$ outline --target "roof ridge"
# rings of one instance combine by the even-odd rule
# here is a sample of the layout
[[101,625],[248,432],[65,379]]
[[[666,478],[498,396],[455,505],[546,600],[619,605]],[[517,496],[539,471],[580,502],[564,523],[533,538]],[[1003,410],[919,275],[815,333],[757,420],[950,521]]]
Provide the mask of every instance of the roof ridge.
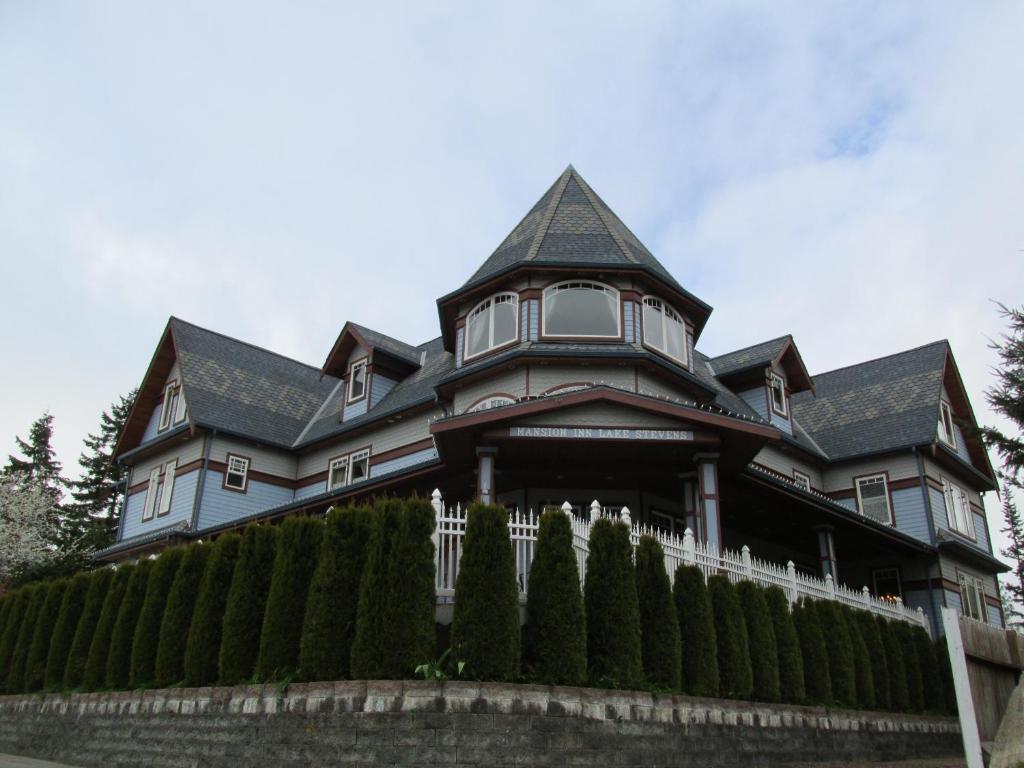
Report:
[[182,319],[173,315],[170,318],[171,321],[183,324],[212,335],[282,359],[297,364],[315,371],[319,373],[320,369],[312,365],[253,343],[238,339],[218,331],[214,331]]
[[534,261],[545,238],[558,206],[563,196],[569,180],[575,172],[570,164],[555,184],[557,188],[549,203],[528,251],[523,261]]
[[408,347],[414,350],[418,348],[418,346],[402,340],[396,337],[373,328],[357,323],[353,321],[349,321],[349,324],[359,329],[371,332]]
[[815,374],[810,378],[815,379],[821,376],[825,376],[872,363],[879,362],[891,358],[922,350],[926,348],[944,344],[948,347],[949,343],[947,339],[942,339],[908,349],[892,353],[856,363],[850,364],[819,373]]
[[572,173],[592,208],[623,255],[630,262],[636,264],[641,263],[632,254],[626,246],[622,236],[610,222],[607,215],[607,206],[603,204],[598,204],[599,199],[583,178],[570,166]]
[[709,360],[714,361],[726,356],[735,354],[749,350],[759,346],[786,339],[792,340],[792,334],[784,334],[784,335],[770,339],[754,343],[747,346],[726,352],[709,359]]

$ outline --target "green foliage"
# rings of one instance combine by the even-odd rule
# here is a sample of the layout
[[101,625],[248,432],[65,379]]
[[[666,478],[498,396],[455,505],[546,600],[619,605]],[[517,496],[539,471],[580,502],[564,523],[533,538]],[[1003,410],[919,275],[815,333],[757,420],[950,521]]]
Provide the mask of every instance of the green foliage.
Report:
[[[137,562],[133,569],[118,608],[115,622],[111,636],[106,662],[105,681],[107,688],[118,689],[128,688],[131,676],[131,666],[133,641],[147,591],[147,586],[155,561],[147,558]],[[95,640],[90,655],[95,645]]]
[[635,688],[643,683],[639,607],[628,526],[601,517],[594,524],[591,531],[584,592],[587,627],[588,677],[592,683],[608,687]]
[[0,638],[2,638],[4,630],[11,607],[14,601],[14,596],[11,594],[0,597]]
[[48,591],[46,584],[32,584],[21,590],[26,592],[27,601],[14,644],[5,685],[5,691],[10,694],[23,692],[24,688],[26,666],[36,624]]
[[441,682],[453,677],[460,678],[465,668],[465,662],[452,662],[448,661],[452,648],[448,648],[437,660],[424,663],[417,666],[414,674],[421,676],[423,680]]
[[[93,635],[89,640],[89,646],[81,687],[86,690],[97,690],[106,686],[108,661],[113,645],[113,638],[121,604],[137,565],[125,565],[117,568],[110,580],[109,586],[103,598],[103,602]],[[130,636],[128,637],[127,653],[130,654]],[[127,655],[125,661],[125,678],[127,678]]]
[[466,531],[455,590],[455,601],[452,628],[452,647],[457,659],[466,663],[466,673],[477,679],[496,681],[512,681],[518,676],[520,657],[520,634],[516,566],[508,528],[508,512],[499,505],[473,504],[468,510]]
[[805,700],[804,672],[799,638],[797,634],[789,604],[788,596],[780,586],[773,586],[765,589],[765,596],[772,622],[778,653],[778,663],[780,690],[780,699],[784,702],[798,704]]
[[524,665],[533,679],[540,683],[578,686],[585,682],[587,670],[586,637],[586,623],[578,569],[572,543],[571,520],[562,510],[551,509],[541,515],[536,546],[529,576],[529,597],[527,605],[527,622],[524,633]]
[[908,700],[907,711],[920,712],[924,710],[924,700],[921,661],[918,655],[918,649],[911,626],[905,621],[894,621],[893,626],[902,651],[907,687]]
[[661,688],[676,690],[681,687],[681,636],[670,582],[665,566],[665,558],[663,548],[657,540],[649,536],[641,536],[636,552],[636,578],[641,628],[641,655],[644,673],[648,684]]
[[44,679],[44,688],[51,690],[62,688],[64,684],[65,669],[78,624],[82,614],[91,582],[91,573],[81,572],[72,578],[65,591],[53,632],[46,660]]
[[210,546],[196,543],[187,547],[170,589],[161,621],[154,670],[154,682],[159,687],[165,687],[181,681],[184,677],[185,652],[200,584],[210,552]]
[[234,569],[223,618],[222,639],[219,654],[219,682],[223,685],[234,685],[251,678],[255,670],[259,649],[260,636],[275,558],[278,528],[267,525],[255,525],[245,530]]
[[59,579],[43,585],[46,592],[46,596],[36,620],[25,668],[25,675],[22,691],[29,692],[41,690],[44,684],[47,659],[55,625],[58,619],[64,595],[69,582],[65,579]]
[[93,638],[96,633],[104,602],[115,572],[110,568],[103,568],[89,573],[89,583],[82,610],[69,650],[63,673],[63,687],[73,689],[81,687],[84,682],[90,647]]
[[316,565],[318,552],[323,533],[323,523],[320,519],[308,517],[289,517],[281,524],[273,572],[261,634],[257,674],[262,680],[277,680],[294,675],[297,670],[302,629],[311,578]]
[[860,622],[857,615],[864,612],[847,606],[840,606],[852,644],[854,664],[855,680],[856,702],[859,707],[873,710],[876,706],[876,699],[872,661],[869,655],[867,644],[860,630]]
[[[350,670],[355,679],[383,679],[390,675],[392,667],[387,644],[395,617],[391,601],[393,561],[403,517],[402,503],[395,499],[376,503],[374,525],[371,532],[357,610],[357,625],[351,653]],[[430,658],[428,654],[420,658]]]
[[814,602],[813,608],[817,611],[825,640],[833,697],[836,703],[843,706],[855,706],[857,702],[856,693],[856,676],[853,643],[843,614],[838,604],[830,600],[823,600]]
[[749,699],[753,693],[753,678],[747,630],[737,590],[726,576],[716,575],[708,578],[708,589],[711,601],[718,647],[718,661],[720,693],[728,698]]
[[146,687],[154,684],[156,656],[159,643],[160,628],[171,588],[185,554],[186,546],[166,548],[154,562],[148,581],[144,600],[138,618],[132,642],[129,682],[132,688]]
[[373,510],[368,507],[348,507],[343,509],[332,508],[327,515],[317,566],[311,582],[300,647],[300,671],[304,680],[334,680],[348,678],[352,641],[354,636],[360,584],[365,564],[367,547],[373,526]]
[[866,611],[856,611],[855,615],[861,637],[864,643],[871,666],[875,699],[875,707],[879,709],[889,709],[891,704],[890,695],[890,676],[886,654],[878,624],[873,615]]
[[804,685],[807,702],[817,704],[831,704],[833,696],[827,648],[818,612],[810,601],[803,599],[793,607],[793,621],[799,641],[804,673]]
[[681,639],[682,678],[681,682],[683,690],[694,696],[718,696],[719,683],[715,626],[710,599],[702,571],[698,567],[681,565],[675,571],[673,593]]
[[935,652],[935,648],[928,633],[923,627],[918,625],[911,628],[911,632],[916,646],[916,655],[919,661],[922,683],[923,705],[924,710],[941,714],[946,708],[943,682]]
[[33,586],[21,588],[7,597],[5,603],[7,611],[0,640],[0,692],[5,691],[17,640],[30,600],[33,590],[37,587]]
[[192,622],[188,634],[184,663],[185,683],[190,686],[208,685],[216,682],[218,674],[218,663],[226,603],[242,538],[239,534],[229,533],[220,536],[210,547],[210,554],[199,585]]
[[889,675],[890,711],[903,712],[908,711],[909,705],[906,671],[903,656],[903,649],[893,623],[881,617],[876,617],[876,622],[885,652]]
[[778,649],[773,622],[765,595],[765,589],[751,581],[743,581],[736,586],[748,634],[750,659],[753,678],[753,698],[758,701],[777,702],[781,699]]

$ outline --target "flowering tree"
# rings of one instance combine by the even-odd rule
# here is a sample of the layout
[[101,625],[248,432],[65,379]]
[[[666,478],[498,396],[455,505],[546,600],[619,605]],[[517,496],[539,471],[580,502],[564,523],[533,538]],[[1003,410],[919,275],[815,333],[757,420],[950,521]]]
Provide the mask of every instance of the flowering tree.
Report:
[[24,569],[41,564],[52,558],[53,550],[48,539],[54,515],[54,501],[52,493],[41,483],[15,473],[0,476],[0,583],[5,582]]

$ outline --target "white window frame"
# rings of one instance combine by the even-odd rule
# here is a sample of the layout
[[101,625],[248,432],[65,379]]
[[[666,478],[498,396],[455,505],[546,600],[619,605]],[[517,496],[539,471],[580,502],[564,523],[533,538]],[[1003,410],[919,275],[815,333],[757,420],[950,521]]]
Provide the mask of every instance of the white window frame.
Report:
[[[679,363],[684,367],[688,367],[688,330],[686,322],[682,315],[672,306],[658,296],[648,295],[643,297],[640,314],[643,328],[642,339],[644,344],[669,358]],[[668,348],[668,324],[665,319],[670,315],[682,325],[682,343],[683,357],[679,358],[669,353]],[[663,317],[662,324],[662,338],[660,344],[648,339],[647,330],[647,325],[645,321],[645,309],[648,305],[662,313]]]
[[142,513],[142,521],[145,522],[153,519],[155,512],[159,490],[159,483],[161,471],[161,467],[157,466],[151,470]]
[[370,449],[366,448],[352,453],[348,455],[347,485],[351,485],[355,481],[352,476],[353,466],[360,461],[366,461],[366,470],[364,476],[358,480],[363,481],[370,479],[370,468],[369,463]]
[[[988,613],[983,581],[970,574],[957,570],[958,582],[960,587],[961,601],[961,613],[968,618],[983,622],[988,624]],[[977,603],[975,606],[971,601],[972,595]]]
[[348,463],[349,457],[346,455],[331,459],[329,463],[328,472],[328,483],[327,490],[333,490],[346,486],[348,478]]
[[177,459],[168,462],[164,468],[164,479],[161,488],[160,500],[156,516],[161,517],[169,514],[175,479],[175,474],[177,466]]
[[[886,473],[877,473],[856,478],[855,481],[855,487],[858,513],[865,517],[890,526],[894,525],[893,514],[888,485],[888,479]],[[861,491],[862,484],[875,483],[880,479],[884,493],[883,496],[885,502],[888,515],[888,522],[884,521],[878,520],[865,514],[863,501]]]
[[[546,338],[583,338],[606,339],[618,339],[622,338],[621,297],[619,290],[606,284],[590,280],[577,280],[564,281],[547,286],[543,291],[541,312],[542,336]],[[617,332],[615,335],[593,334],[550,334],[547,330],[547,313],[549,296],[561,290],[570,290],[574,287],[585,287],[590,290],[600,290],[614,296],[614,307]]]
[[[467,314],[465,327],[463,335],[463,360],[467,360],[482,356],[498,348],[514,343],[520,339],[520,317],[519,296],[511,292],[503,292],[492,295],[480,302]],[[515,318],[514,322],[515,334],[509,339],[503,340],[496,343],[494,339],[495,326],[494,321],[494,311],[496,306],[502,303],[509,303],[513,305]],[[470,323],[473,319],[487,312],[488,338],[486,348],[473,354],[469,354]]]
[[808,491],[808,492],[812,490],[811,481],[809,475],[794,468],[793,471],[793,480],[794,484]]
[[[364,357],[357,360],[352,363],[349,368],[349,381],[348,381],[346,402],[349,404],[361,401],[367,397],[369,385],[368,358]],[[364,371],[363,380],[363,389],[360,395],[353,397],[353,386],[355,382],[357,369],[361,369]]]
[[[250,458],[240,456],[233,454],[227,454],[223,484],[224,488],[245,493],[247,491],[248,475],[250,467]],[[242,484],[239,486],[229,482],[229,477],[233,474],[242,476]]]
[[473,413],[514,404],[516,402],[514,398],[506,395],[493,395],[484,398],[467,409],[466,413]]
[[177,386],[177,381],[171,381],[166,384],[164,390],[164,395],[161,410],[158,431],[166,430],[170,425],[173,412],[173,404],[177,401],[174,396]]
[[[788,400],[786,394],[786,382],[785,378],[774,371],[769,371],[768,386],[769,406],[772,412],[788,418]],[[776,404],[774,395],[776,390],[776,385],[778,385],[778,390],[781,394],[782,404],[780,409]]]
[[950,404],[944,400],[940,400],[939,428],[938,433],[941,440],[955,450],[957,447],[957,443],[952,411]]
[[178,393],[175,412],[173,419],[173,422],[176,426],[182,423],[187,419],[188,413],[187,401],[185,400],[183,388],[181,388]]
[[[960,486],[950,481],[945,477],[941,477],[947,516],[947,521],[950,530],[974,540],[976,536],[974,525],[973,514],[970,504],[970,499],[966,491]],[[963,527],[958,518],[958,512],[962,512],[963,518]],[[958,511],[958,501],[960,507]]]

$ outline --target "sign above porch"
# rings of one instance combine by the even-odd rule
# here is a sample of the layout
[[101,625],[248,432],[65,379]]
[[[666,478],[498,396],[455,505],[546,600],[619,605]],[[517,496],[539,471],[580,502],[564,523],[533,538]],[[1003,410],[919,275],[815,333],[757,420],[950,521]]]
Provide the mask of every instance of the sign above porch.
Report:
[[614,440],[694,442],[694,432],[689,430],[628,427],[571,426],[530,426],[509,426],[509,437],[518,438],[589,440]]

